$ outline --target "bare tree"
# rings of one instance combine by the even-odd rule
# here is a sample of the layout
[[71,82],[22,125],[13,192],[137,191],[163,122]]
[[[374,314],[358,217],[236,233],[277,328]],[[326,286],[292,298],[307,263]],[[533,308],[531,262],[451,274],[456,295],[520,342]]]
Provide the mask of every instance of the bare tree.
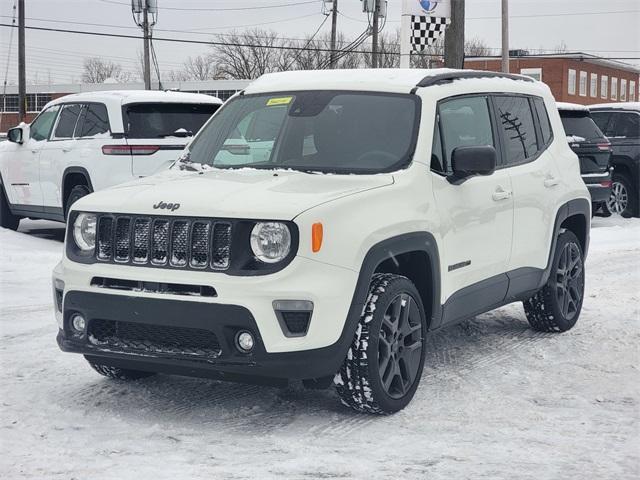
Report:
[[133,80],[134,76],[132,72],[123,71],[122,66],[111,61],[102,59],[98,57],[84,58],[83,66],[84,70],[82,76],[82,81],[86,83],[102,83],[109,78],[125,83]]
[[[400,34],[400,30],[396,29],[393,33],[384,33],[378,37],[378,47],[377,62],[378,68],[397,68],[400,64],[400,43],[401,39]],[[364,65],[368,68],[372,67],[372,55],[368,52],[364,52],[362,55]]]
[[475,38],[465,41],[465,45],[464,49],[466,57],[484,57],[492,55],[492,50],[482,39],[475,37]]
[[184,71],[189,79],[198,80],[208,80],[216,78],[216,73],[215,62],[211,55],[199,55],[194,57],[189,57],[184,63]]
[[289,63],[291,51],[283,48],[288,46],[288,41],[278,37],[277,32],[258,29],[253,29],[240,32],[234,31],[224,36],[219,35],[214,38],[219,43],[212,46],[213,50],[211,56],[218,74],[221,78],[244,79],[251,79],[256,78],[265,73],[282,70]]

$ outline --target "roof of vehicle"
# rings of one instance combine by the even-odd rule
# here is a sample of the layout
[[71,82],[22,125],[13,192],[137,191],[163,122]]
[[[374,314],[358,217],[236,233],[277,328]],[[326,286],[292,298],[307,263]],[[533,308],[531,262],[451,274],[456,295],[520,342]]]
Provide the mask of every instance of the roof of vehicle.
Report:
[[208,95],[182,92],[168,91],[124,90],[110,90],[108,91],[103,91],[83,92],[64,96],[51,101],[48,105],[54,105],[59,103],[76,102],[92,102],[115,103],[120,105],[134,103],[185,103],[208,104],[217,104],[219,105],[223,103],[219,98]]
[[606,103],[593,105],[589,106],[589,110],[625,110],[636,111],[640,112],[640,102],[620,102],[618,103]]
[[542,84],[527,77],[483,71],[447,69],[348,69],[346,70],[322,70],[282,72],[265,74],[249,85],[245,90],[245,94],[310,90],[345,90],[408,93],[418,86],[428,87],[460,81],[468,82],[470,90],[482,89],[499,91],[500,86],[508,85],[511,89],[517,80],[519,84],[533,86]]
[[567,111],[572,111],[589,112],[589,108],[586,106],[578,104],[573,103],[561,102],[556,102],[556,107],[557,105],[558,110]]

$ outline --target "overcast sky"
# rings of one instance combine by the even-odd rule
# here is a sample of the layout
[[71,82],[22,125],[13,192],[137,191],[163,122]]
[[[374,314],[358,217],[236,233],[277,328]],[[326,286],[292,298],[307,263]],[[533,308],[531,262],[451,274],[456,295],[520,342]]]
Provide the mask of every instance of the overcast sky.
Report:
[[[640,57],[640,0],[510,0],[511,28],[511,48],[553,49],[564,42],[569,51],[579,51],[610,57]],[[208,40],[213,33],[223,33],[248,26],[258,26],[275,31],[282,37],[298,38],[316,30],[324,18],[321,12],[322,0],[158,0],[160,10],[155,36]],[[30,83],[67,83],[80,81],[83,57],[99,56],[121,64],[125,70],[138,71],[137,55],[141,48],[141,40],[121,39],[28,30],[26,35],[27,49],[27,76]],[[135,35],[139,32],[133,23],[128,0],[25,0],[27,25]],[[500,0],[467,0],[466,38],[480,38],[498,54],[500,43]],[[207,52],[208,46],[157,42],[156,49],[162,71],[179,69],[185,58]],[[365,27],[367,21],[359,0],[339,0],[339,30],[349,37],[356,37]],[[9,53],[10,28],[0,27],[0,82],[3,82],[9,56],[8,81],[14,84],[17,77],[17,31],[14,31],[13,46]],[[387,30],[393,30],[399,26],[401,0],[389,0]],[[0,23],[11,23],[13,0],[0,0]],[[250,8],[245,10],[209,11],[213,8],[226,9]],[[330,31],[329,20],[322,30]],[[625,60],[630,63],[640,64],[640,60]]]

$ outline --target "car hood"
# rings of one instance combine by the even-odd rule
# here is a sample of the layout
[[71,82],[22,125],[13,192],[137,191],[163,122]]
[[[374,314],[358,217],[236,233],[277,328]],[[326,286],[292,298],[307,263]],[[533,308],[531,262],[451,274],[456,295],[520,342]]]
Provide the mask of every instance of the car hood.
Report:
[[218,169],[201,172],[185,172],[171,169],[146,178],[100,191],[78,201],[74,206],[74,210],[157,215],[168,214],[185,216],[290,220],[302,212],[320,204],[360,192],[393,184],[393,176],[389,174],[367,175],[347,175],[317,174],[286,170],[232,169],[228,170]]

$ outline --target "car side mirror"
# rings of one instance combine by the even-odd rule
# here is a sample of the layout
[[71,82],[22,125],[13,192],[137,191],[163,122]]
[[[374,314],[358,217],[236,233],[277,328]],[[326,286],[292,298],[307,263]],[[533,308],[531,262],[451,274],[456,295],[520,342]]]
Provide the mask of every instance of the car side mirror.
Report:
[[9,129],[7,133],[7,140],[14,143],[21,144],[23,143],[24,139],[24,133],[22,128],[20,127],[14,127],[16,128]]
[[452,153],[452,158],[453,182],[459,181],[475,175],[490,175],[495,171],[497,160],[497,154],[494,146],[465,146],[455,148]]

